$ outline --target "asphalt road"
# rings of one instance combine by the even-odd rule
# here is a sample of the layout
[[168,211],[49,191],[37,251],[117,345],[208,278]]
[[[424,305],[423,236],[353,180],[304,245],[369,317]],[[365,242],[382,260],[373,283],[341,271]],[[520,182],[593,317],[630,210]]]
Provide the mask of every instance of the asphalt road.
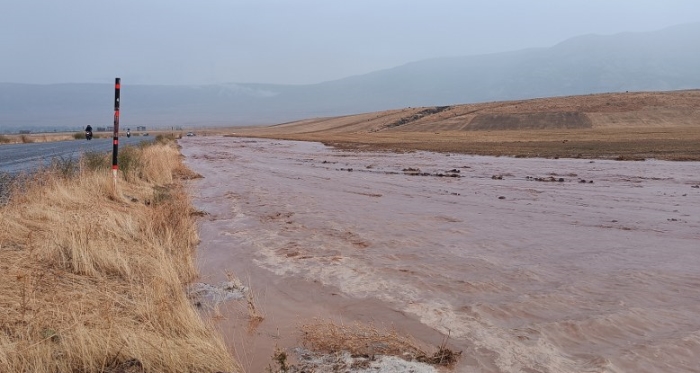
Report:
[[[71,159],[77,159],[84,152],[111,152],[113,147],[111,138],[95,138],[89,141],[85,140],[76,140],[40,143],[14,144],[0,145],[0,173],[6,173],[29,172],[42,166],[50,164],[53,158],[64,160]],[[135,136],[130,138],[124,137],[119,137],[120,148],[129,145],[135,145],[145,141],[153,141],[154,137],[150,136]]]

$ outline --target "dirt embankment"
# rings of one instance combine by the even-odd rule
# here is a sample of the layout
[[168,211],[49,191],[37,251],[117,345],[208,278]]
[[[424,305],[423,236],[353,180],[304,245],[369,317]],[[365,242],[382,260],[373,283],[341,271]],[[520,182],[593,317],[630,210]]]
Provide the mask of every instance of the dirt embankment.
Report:
[[541,129],[575,129],[592,128],[592,122],[588,116],[580,112],[543,112],[539,113],[499,114],[486,114],[478,115],[471,120],[469,127],[472,130],[518,130]]
[[253,127],[234,130],[237,136],[247,136],[316,141],[351,149],[422,150],[525,157],[557,157],[635,159],[654,158],[674,160],[700,160],[700,90],[689,91],[616,93],[422,108],[409,108],[339,117],[310,119],[267,127]]

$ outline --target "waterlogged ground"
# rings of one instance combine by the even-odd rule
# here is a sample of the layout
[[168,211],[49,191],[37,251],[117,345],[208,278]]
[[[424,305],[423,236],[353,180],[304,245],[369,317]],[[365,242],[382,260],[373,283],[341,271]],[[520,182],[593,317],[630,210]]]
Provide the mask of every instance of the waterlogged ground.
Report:
[[[314,143],[211,137],[181,139],[188,165],[205,177],[192,183],[196,206],[210,213],[201,224],[200,263],[205,274],[218,282],[227,270],[248,279],[266,318],[258,331],[249,331],[247,339],[254,344],[236,348],[244,363],[256,372],[270,345],[290,346],[299,342],[292,337],[296,326],[315,316],[362,320],[394,325],[433,345],[449,334],[451,347],[464,351],[457,372],[699,372],[700,360],[700,162],[675,163],[650,160],[642,162],[502,158],[420,152],[400,154],[342,152]],[[223,328],[230,341],[247,336],[237,319],[223,311]]]

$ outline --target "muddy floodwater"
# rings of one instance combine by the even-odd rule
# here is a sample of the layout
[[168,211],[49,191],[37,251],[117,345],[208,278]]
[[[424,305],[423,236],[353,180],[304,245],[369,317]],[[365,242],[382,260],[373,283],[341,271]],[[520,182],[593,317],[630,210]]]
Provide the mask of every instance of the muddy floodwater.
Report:
[[316,317],[366,321],[394,327],[428,344],[439,344],[448,334],[450,347],[463,351],[457,372],[700,372],[700,163],[647,160],[639,162],[572,159],[522,159],[422,152],[405,153],[343,152],[318,143],[215,137],[194,137],[180,140],[188,166],[205,177],[190,183],[196,207],[207,212],[200,225],[199,261],[203,279],[215,283],[234,273],[253,289],[265,320],[255,328],[244,328],[245,315],[233,312],[233,306],[222,306],[218,323],[244,366],[254,373],[267,366],[274,345],[284,348],[298,345],[298,326]]

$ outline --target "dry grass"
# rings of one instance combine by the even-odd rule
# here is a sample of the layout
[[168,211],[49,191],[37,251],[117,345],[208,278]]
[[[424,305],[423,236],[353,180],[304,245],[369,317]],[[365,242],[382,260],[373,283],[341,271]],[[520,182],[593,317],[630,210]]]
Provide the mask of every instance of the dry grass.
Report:
[[248,333],[251,334],[255,332],[259,326],[264,320],[264,316],[260,311],[257,305],[253,291],[250,289],[245,295],[249,319],[248,324]]
[[[243,282],[234,273],[226,271],[226,275],[227,279],[230,284],[234,284],[234,288],[239,289],[245,289],[243,293],[245,300],[246,313],[248,321],[247,331],[249,335],[253,334],[264,320],[265,318],[264,314],[259,307],[256,300],[257,295],[252,286],[252,282],[250,277],[248,277],[247,282],[248,286],[243,285]],[[216,310],[215,314],[219,314],[218,310]],[[214,308],[218,307],[216,304]]]
[[[79,139],[85,139],[84,132],[72,133],[74,132],[58,132],[56,133],[42,133],[20,134],[22,135],[14,134],[0,135],[0,144],[19,143],[37,143],[74,140]],[[95,134],[94,138],[112,137],[110,133],[102,133],[100,134]]]
[[141,160],[128,179],[119,181],[119,191],[114,191],[110,174],[98,167],[93,171],[83,164],[77,177],[66,178],[50,170],[42,172],[24,185],[21,193],[13,193],[7,205],[0,207],[0,372],[193,372],[239,371],[220,338],[202,320],[184,292],[184,286],[196,276],[192,253],[198,240],[195,222],[187,195],[172,175],[183,170],[178,150],[172,145],[159,144],[141,149],[134,156]]
[[356,356],[367,356],[372,358],[376,355],[397,356],[409,360],[414,360],[434,365],[447,366],[453,365],[462,353],[456,353],[446,347],[447,339],[431,354],[426,353],[416,340],[408,336],[403,335],[394,330],[383,330],[371,324],[365,324],[357,322],[352,324],[346,324],[323,320],[316,320],[312,323],[301,326],[304,345],[308,347],[315,352],[326,354],[337,354],[341,352],[346,352]]
[[323,320],[317,320],[312,323],[303,325],[301,329],[303,334],[303,343],[313,351],[324,353],[333,353],[341,351],[347,351],[354,355],[387,355],[400,356],[407,354],[412,356],[425,355],[414,339],[401,335],[395,330],[381,330],[373,325],[360,323],[346,324]]
[[478,131],[461,132],[449,131],[436,133],[422,132],[403,132],[364,134],[338,134],[334,133],[290,134],[277,133],[273,135],[262,132],[251,131],[247,132],[239,131],[236,136],[246,136],[307,141],[316,141],[345,150],[406,152],[418,150],[451,153],[516,157],[610,159],[658,159],[680,161],[700,161],[700,127],[659,129],[638,128],[633,131],[625,129],[548,130]]
[[49,142],[60,141],[73,140],[74,138],[72,134],[64,133],[58,133],[54,134],[33,134],[11,135],[7,135],[7,143],[26,143]]
[[344,149],[400,151],[424,150],[429,151],[517,157],[632,159],[700,160],[700,90],[670,92],[647,92],[577,96],[428,108],[410,108],[329,118],[310,119],[273,126],[230,129],[235,135],[321,142]]
[[700,127],[697,128],[671,128],[660,130],[652,130],[641,128],[632,131],[621,129],[559,130],[519,131],[487,131],[426,133],[400,133],[371,136],[352,135],[320,137],[315,140],[329,145],[348,150],[371,150],[404,152],[417,150],[482,155],[521,157],[560,158],[619,159],[635,160],[652,158],[677,161],[700,160]]

